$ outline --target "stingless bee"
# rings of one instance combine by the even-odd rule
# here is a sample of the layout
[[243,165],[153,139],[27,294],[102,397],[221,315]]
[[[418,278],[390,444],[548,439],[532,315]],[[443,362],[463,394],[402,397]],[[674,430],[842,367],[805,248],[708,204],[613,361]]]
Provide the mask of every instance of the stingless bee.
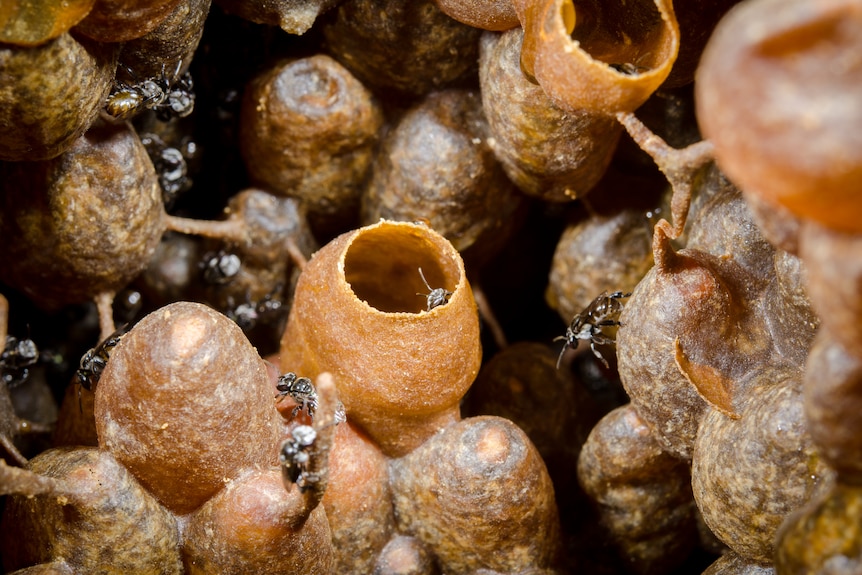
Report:
[[631,63],[616,63],[612,64],[609,64],[609,66],[616,71],[625,75],[631,76],[635,76],[640,74],[649,70],[649,68],[635,64]]
[[291,419],[295,417],[298,413],[304,410],[308,413],[309,417],[313,420],[315,411],[318,407],[318,397],[312,381],[306,377],[298,377],[294,372],[289,372],[279,377],[276,387],[280,393],[275,397],[280,398],[285,396],[289,396],[298,404],[293,410],[291,414]]
[[141,82],[127,66],[125,70],[134,81],[132,84],[118,83],[106,100],[105,111],[114,118],[120,120],[128,120],[145,110],[154,110],[161,121],[165,121],[175,117],[186,117],[192,112],[194,105],[193,83],[188,71],[177,80],[182,63],[179,62],[172,81],[168,80],[163,67],[160,79],[146,79]]
[[0,376],[9,388],[15,387],[26,381],[29,375],[29,368],[35,364],[39,357],[39,351],[32,339],[19,339],[13,336],[7,335],[4,349],[0,355]]
[[641,64],[650,56],[650,53],[646,53],[641,55],[632,62],[614,63],[608,64],[608,66],[617,72],[629,76],[636,76],[648,71],[650,68]]
[[227,308],[224,313],[244,331],[250,331],[260,324],[276,324],[286,311],[284,304],[277,296],[283,289],[282,284],[277,284],[273,291],[256,302],[250,300],[250,296],[247,293],[244,302],[236,304],[232,296],[227,296]]
[[204,282],[211,285],[222,285],[227,283],[238,274],[242,266],[240,258],[235,254],[220,250],[221,251],[207,253],[199,264],[201,269]]
[[158,119],[165,122],[175,118],[183,118],[191,114],[194,108],[195,98],[193,80],[191,75],[188,71],[183,74],[168,88],[164,102],[161,105],[154,107]]
[[78,391],[79,408],[81,408],[81,387],[90,391],[94,391],[110,357],[111,353],[121,339],[129,329],[129,323],[118,329],[95,347],[87,351],[85,355],[81,358],[78,370],[76,372],[76,381],[80,387]]
[[429,291],[427,294],[419,293],[415,294],[418,296],[426,297],[427,312],[437,307],[448,303],[449,299],[454,293],[443,288],[432,288],[427,281],[421,268],[421,266],[418,270],[423,282]]
[[[145,133],[139,136],[155,168],[163,194],[163,202],[167,208],[171,207],[178,196],[191,188],[193,182],[188,174],[188,165],[185,155],[180,149],[167,145],[158,135],[151,133]],[[195,146],[194,142],[189,141],[185,144],[194,150]]]
[[558,370],[563,356],[569,348],[575,349],[578,345],[580,340],[589,340],[592,352],[607,368],[609,364],[595,345],[615,344],[615,340],[603,333],[602,328],[622,325],[617,319],[623,308],[623,304],[620,300],[628,297],[632,294],[618,291],[609,294],[605,291],[597,297],[582,311],[573,318],[564,336],[555,337],[554,341],[565,340],[564,344],[557,361]]
[[[318,430],[309,425],[299,425],[291,430],[290,436],[282,443],[279,458],[282,469],[282,476],[285,481],[298,486],[302,493],[314,484],[320,481],[318,474],[309,472],[308,468],[311,460],[310,450],[317,438]],[[326,425],[323,429],[339,423],[338,418],[332,424]]]
[[308,473],[308,465],[310,458],[309,449],[317,438],[317,433],[313,427],[306,425],[300,425],[291,430],[291,436],[283,442],[279,455],[283,478],[293,484],[297,484],[301,492],[305,491],[317,478]]

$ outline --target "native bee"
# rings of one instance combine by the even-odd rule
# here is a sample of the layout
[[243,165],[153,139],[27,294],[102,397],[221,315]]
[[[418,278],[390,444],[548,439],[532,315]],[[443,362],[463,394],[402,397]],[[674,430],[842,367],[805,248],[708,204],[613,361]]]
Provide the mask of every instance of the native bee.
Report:
[[308,465],[310,458],[309,449],[317,438],[317,433],[313,427],[306,425],[300,425],[291,430],[291,436],[283,442],[280,452],[280,460],[283,478],[293,484],[297,484],[301,492],[305,491],[316,478],[308,473]]
[[192,76],[189,72],[185,72],[179,78],[167,91],[165,99],[159,106],[154,107],[157,117],[163,121],[168,121],[174,118],[182,118],[190,115],[194,108],[195,96]]
[[421,268],[421,266],[418,270],[423,282],[429,291],[427,294],[419,293],[415,294],[418,296],[426,297],[426,311],[430,311],[437,307],[448,303],[449,299],[454,293],[443,288],[431,288],[427,281]]
[[[190,189],[193,183],[188,174],[188,165],[186,156],[180,149],[167,145],[158,135],[151,133],[143,133],[140,138],[145,147],[157,173],[163,197],[163,202],[167,208],[171,207],[178,196]],[[194,142],[188,141],[185,146],[194,150],[196,146]]]
[[236,304],[232,296],[227,296],[227,308],[224,313],[230,319],[236,323],[242,330],[247,332],[252,330],[259,324],[275,324],[285,311],[283,302],[275,296],[284,289],[279,283],[272,292],[255,302],[251,300],[247,293],[244,302]]
[[[95,347],[87,351],[85,355],[81,358],[78,370],[76,372],[76,381],[82,387],[90,391],[94,390],[107,364],[111,353],[129,328],[128,323],[117,330],[107,338],[101,342]],[[79,391],[79,401],[80,399],[80,389]]]
[[630,76],[635,76],[640,74],[649,70],[649,68],[635,64],[631,63],[614,63],[609,65],[609,67],[622,74]]
[[318,406],[318,397],[312,381],[306,377],[298,377],[294,372],[289,372],[279,377],[276,387],[280,393],[275,397],[280,398],[288,395],[298,404],[293,410],[290,417],[293,418],[300,412],[304,410],[308,413],[309,417],[313,420],[314,414]]
[[39,351],[32,339],[19,339],[13,336],[7,335],[4,349],[0,355],[0,372],[3,381],[9,388],[17,386],[26,381],[29,375],[29,368],[35,364],[39,357]]
[[207,253],[203,258],[200,265],[204,282],[213,285],[222,285],[227,283],[238,274],[241,268],[241,261],[238,255],[221,250],[220,251]]
[[[152,78],[139,81],[135,74],[129,68],[125,67],[126,72],[134,80],[133,84],[117,83],[114,89],[108,97],[105,104],[105,111],[111,116],[119,120],[128,120],[145,110],[154,110],[163,122],[174,117],[186,117],[193,111],[195,97],[193,91],[192,79],[188,72],[182,75],[179,80],[169,81],[163,67],[161,77],[157,80]],[[173,76],[175,80],[182,65],[180,61]]]
[[618,291],[609,294],[605,291],[597,297],[582,311],[573,318],[564,336],[555,337],[554,341],[565,340],[564,344],[557,361],[558,369],[564,353],[570,348],[575,349],[578,345],[580,340],[589,340],[591,349],[594,355],[608,368],[608,363],[596,346],[616,343],[612,338],[603,333],[602,328],[621,325],[617,319],[623,308],[623,304],[620,300],[628,297],[632,294]]
[[649,68],[642,65],[642,62],[649,57],[649,53],[641,55],[632,62],[616,63],[607,64],[609,67],[622,74],[630,76],[636,76],[649,70]]

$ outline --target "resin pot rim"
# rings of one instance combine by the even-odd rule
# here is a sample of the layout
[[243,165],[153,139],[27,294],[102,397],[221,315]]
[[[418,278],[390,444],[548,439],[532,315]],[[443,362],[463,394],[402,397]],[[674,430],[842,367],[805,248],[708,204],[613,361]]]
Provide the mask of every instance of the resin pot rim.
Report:
[[[640,41],[618,43],[624,48],[618,55],[607,51],[608,45],[588,47],[570,35],[578,19],[576,6],[569,0],[543,0],[536,2],[525,0],[514,0],[514,5],[524,31],[524,42],[521,55],[522,70],[536,81],[556,104],[565,110],[574,111],[584,110],[600,114],[611,115],[621,112],[632,112],[643,104],[668,77],[678,55],[680,44],[680,31],[671,0],[637,0],[655,9],[658,27],[646,32]],[[630,64],[635,66],[636,73],[625,72],[612,66]],[[592,53],[597,49],[603,53],[599,55]],[[622,58],[613,64],[613,57]]]
[[[299,279],[294,302],[281,344],[281,369],[312,378],[325,371],[332,373],[350,420],[364,429],[390,456],[407,453],[444,426],[459,419],[459,403],[478,373],[481,357],[478,316],[461,257],[444,237],[421,224],[384,220],[337,237],[312,257]],[[447,303],[430,310],[425,309],[427,289],[419,272],[421,268],[430,286],[452,292]]]
[[[403,235],[401,249],[417,257],[413,278],[416,290],[404,289],[396,291],[393,286],[384,285],[381,277],[370,274],[367,266],[379,258],[380,253],[376,251],[389,238],[410,229],[432,231],[425,225],[381,219],[378,223],[358,229],[351,236],[338,261],[339,280],[371,314],[387,316],[398,316],[408,321],[430,321],[427,315],[442,313],[443,305],[427,310],[425,297],[430,289],[442,288],[449,292],[448,303],[452,303],[468,295],[465,268],[459,254],[447,240],[435,232],[431,235],[415,234]],[[423,263],[422,250],[426,247],[440,250],[442,258]],[[429,261],[428,254],[423,258]]]

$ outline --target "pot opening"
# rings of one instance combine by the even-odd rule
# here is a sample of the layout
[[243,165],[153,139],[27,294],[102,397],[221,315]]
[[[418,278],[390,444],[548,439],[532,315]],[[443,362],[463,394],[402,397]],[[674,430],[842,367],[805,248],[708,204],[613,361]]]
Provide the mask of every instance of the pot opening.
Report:
[[[570,36],[594,59],[600,60],[622,72],[631,75],[643,72],[662,62],[661,39],[665,26],[660,13],[653,0],[638,0],[634,1],[616,0],[574,0],[572,9],[567,7],[563,14],[565,21],[567,13],[572,13],[571,20],[566,26],[574,26]],[[565,7],[571,0],[564,0]]]
[[[381,225],[362,231],[353,241],[345,254],[344,265],[345,278],[356,296],[381,312],[396,312],[419,313],[428,310],[428,295],[430,291],[439,288],[452,292],[460,280],[460,271],[455,259],[448,256],[448,250],[455,251],[445,241],[420,228],[397,225]],[[428,286],[423,281],[423,274]]]

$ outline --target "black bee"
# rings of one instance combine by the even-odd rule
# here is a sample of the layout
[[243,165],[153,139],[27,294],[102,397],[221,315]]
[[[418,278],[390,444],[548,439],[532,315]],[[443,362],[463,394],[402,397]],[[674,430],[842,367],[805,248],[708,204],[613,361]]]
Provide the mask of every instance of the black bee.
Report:
[[426,297],[426,302],[427,306],[426,311],[430,311],[437,307],[447,303],[453,292],[447,290],[443,288],[431,288],[426,279],[420,266],[418,270],[423,282],[430,292],[426,294],[417,293],[418,296]]
[[635,76],[640,74],[650,69],[649,68],[635,64],[631,63],[614,63],[608,65],[616,71],[625,75],[631,76]]
[[275,323],[284,311],[282,301],[273,296],[282,291],[283,286],[277,285],[272,292],[257,302],[252,302],[247,294],[245,302],[235,305],[233,298],[229,295],[225,315],[236,323],[245,331],[250,331],[259,324]]
[[[106,366],[112,351],[116,346],[128,330],[128,323],[117,330],[107,338],[96,346],[92,348],[81,358],[78,370],[76,372],[76,381],[82,387],[90,391],[94,390]],[[79,391],[79,401],[80,399],[80,389]]]
[[[131,84],[118,83],[106,100],[105,111],[111,116],[119,120],[128,120],[144,110],[154,110],[160,120],[168,120],[174,117],[186,117],[193,111],[195,97],[192,91],[192,83],[191,76],[186,72],[179,80],[174,83],[168,80],[163,68],[160,80],[148,79],[140,82],[131,70],[126,67],[126,71],[135,83]],[[180,61],[174,75],[174,79],[178,75],[181,65]]]
[[280,300],[275,298],[274,295],[281,292],[283,290],[283,286],[279,284],[271,293],[266,295],[263,299],[258,302],[256,306],[256,311],[259,318],[266,318],[277,315],[278,313],[282,311],[283,302]]
[[234,322],[244,331],[249,331],[255,328],[257,324],[258,316],[257,305],[249,301],[234,306],[230,297],[229,308],[225,311],[225,315]]
[[188,175],[188,166],[186,158],[183,152],[177,148],[169,146],[162,141],[157,135],[150,133],[141,134],[141,139],[156,170],[163,196],[163,202],[167,208],[172,206],[178,196],[191,188],[193,182]]
[[279,377],[276,387],[280,393],[275,397],[279,397],[289,396],[299,404],[292,411],[291,418],[294,418],[301,410],[306,410],[310,418],[313,420],[314,414],[318,406],[318,397],[312,381],[306,377],[298,377],[294,372],[289,372]]
[[203,280],[210,285],[222,285],[227,283],[238,274],[241,268],[241,259],[236,255],[221,250],[215,253],[211,252],[205,255],[200,264],[202,271]]
[[649,70],[649,68],[641,64],[651,55],[647,53],[639,55],[633,62],[613,63],[609,64],[609,67],[622,74],[630,76],[636,76]]
[[305,491],[316,478],[310,475],[307,469],[310,458],[308,451],[316,439],[317,433],[313,427],[306,425],[299,425],[292,430],[291,435],[281,446],[280,457],[283,478],[293,484],[297,484],[301,492]]
[[174,118],[182,118],[190,115],[194,108],[195,98],[194,88],[192,76],[189,72],[185,72],[167,91],[165,101],[158,106],[154,107],[158,119],[166,122]]
[[26,381],[29,375],[29,368],[33,366],[39,358],[39,352],[37,347],[31,339],[20,339],[7,335],[4,349],[0,355],[0,376],[5,384],[10,388],[17,386]]
[[632,294],[618,291],[609,294],[603,292],[597,297],[581,312],[574,317],[564,336],[556,337],[554,341],[564,340],[565,342],[557,361],[558,369],[564,353],[570,348],[574,349],[578,346],[579,340],[589,340],[592,352],[608,368],[608,363],[596,347],[596,345],[614,344],[614,340],[603,333],[601,328],[621,325],[617,319],[623,308],[623,304],[620,300],[628,297]]

